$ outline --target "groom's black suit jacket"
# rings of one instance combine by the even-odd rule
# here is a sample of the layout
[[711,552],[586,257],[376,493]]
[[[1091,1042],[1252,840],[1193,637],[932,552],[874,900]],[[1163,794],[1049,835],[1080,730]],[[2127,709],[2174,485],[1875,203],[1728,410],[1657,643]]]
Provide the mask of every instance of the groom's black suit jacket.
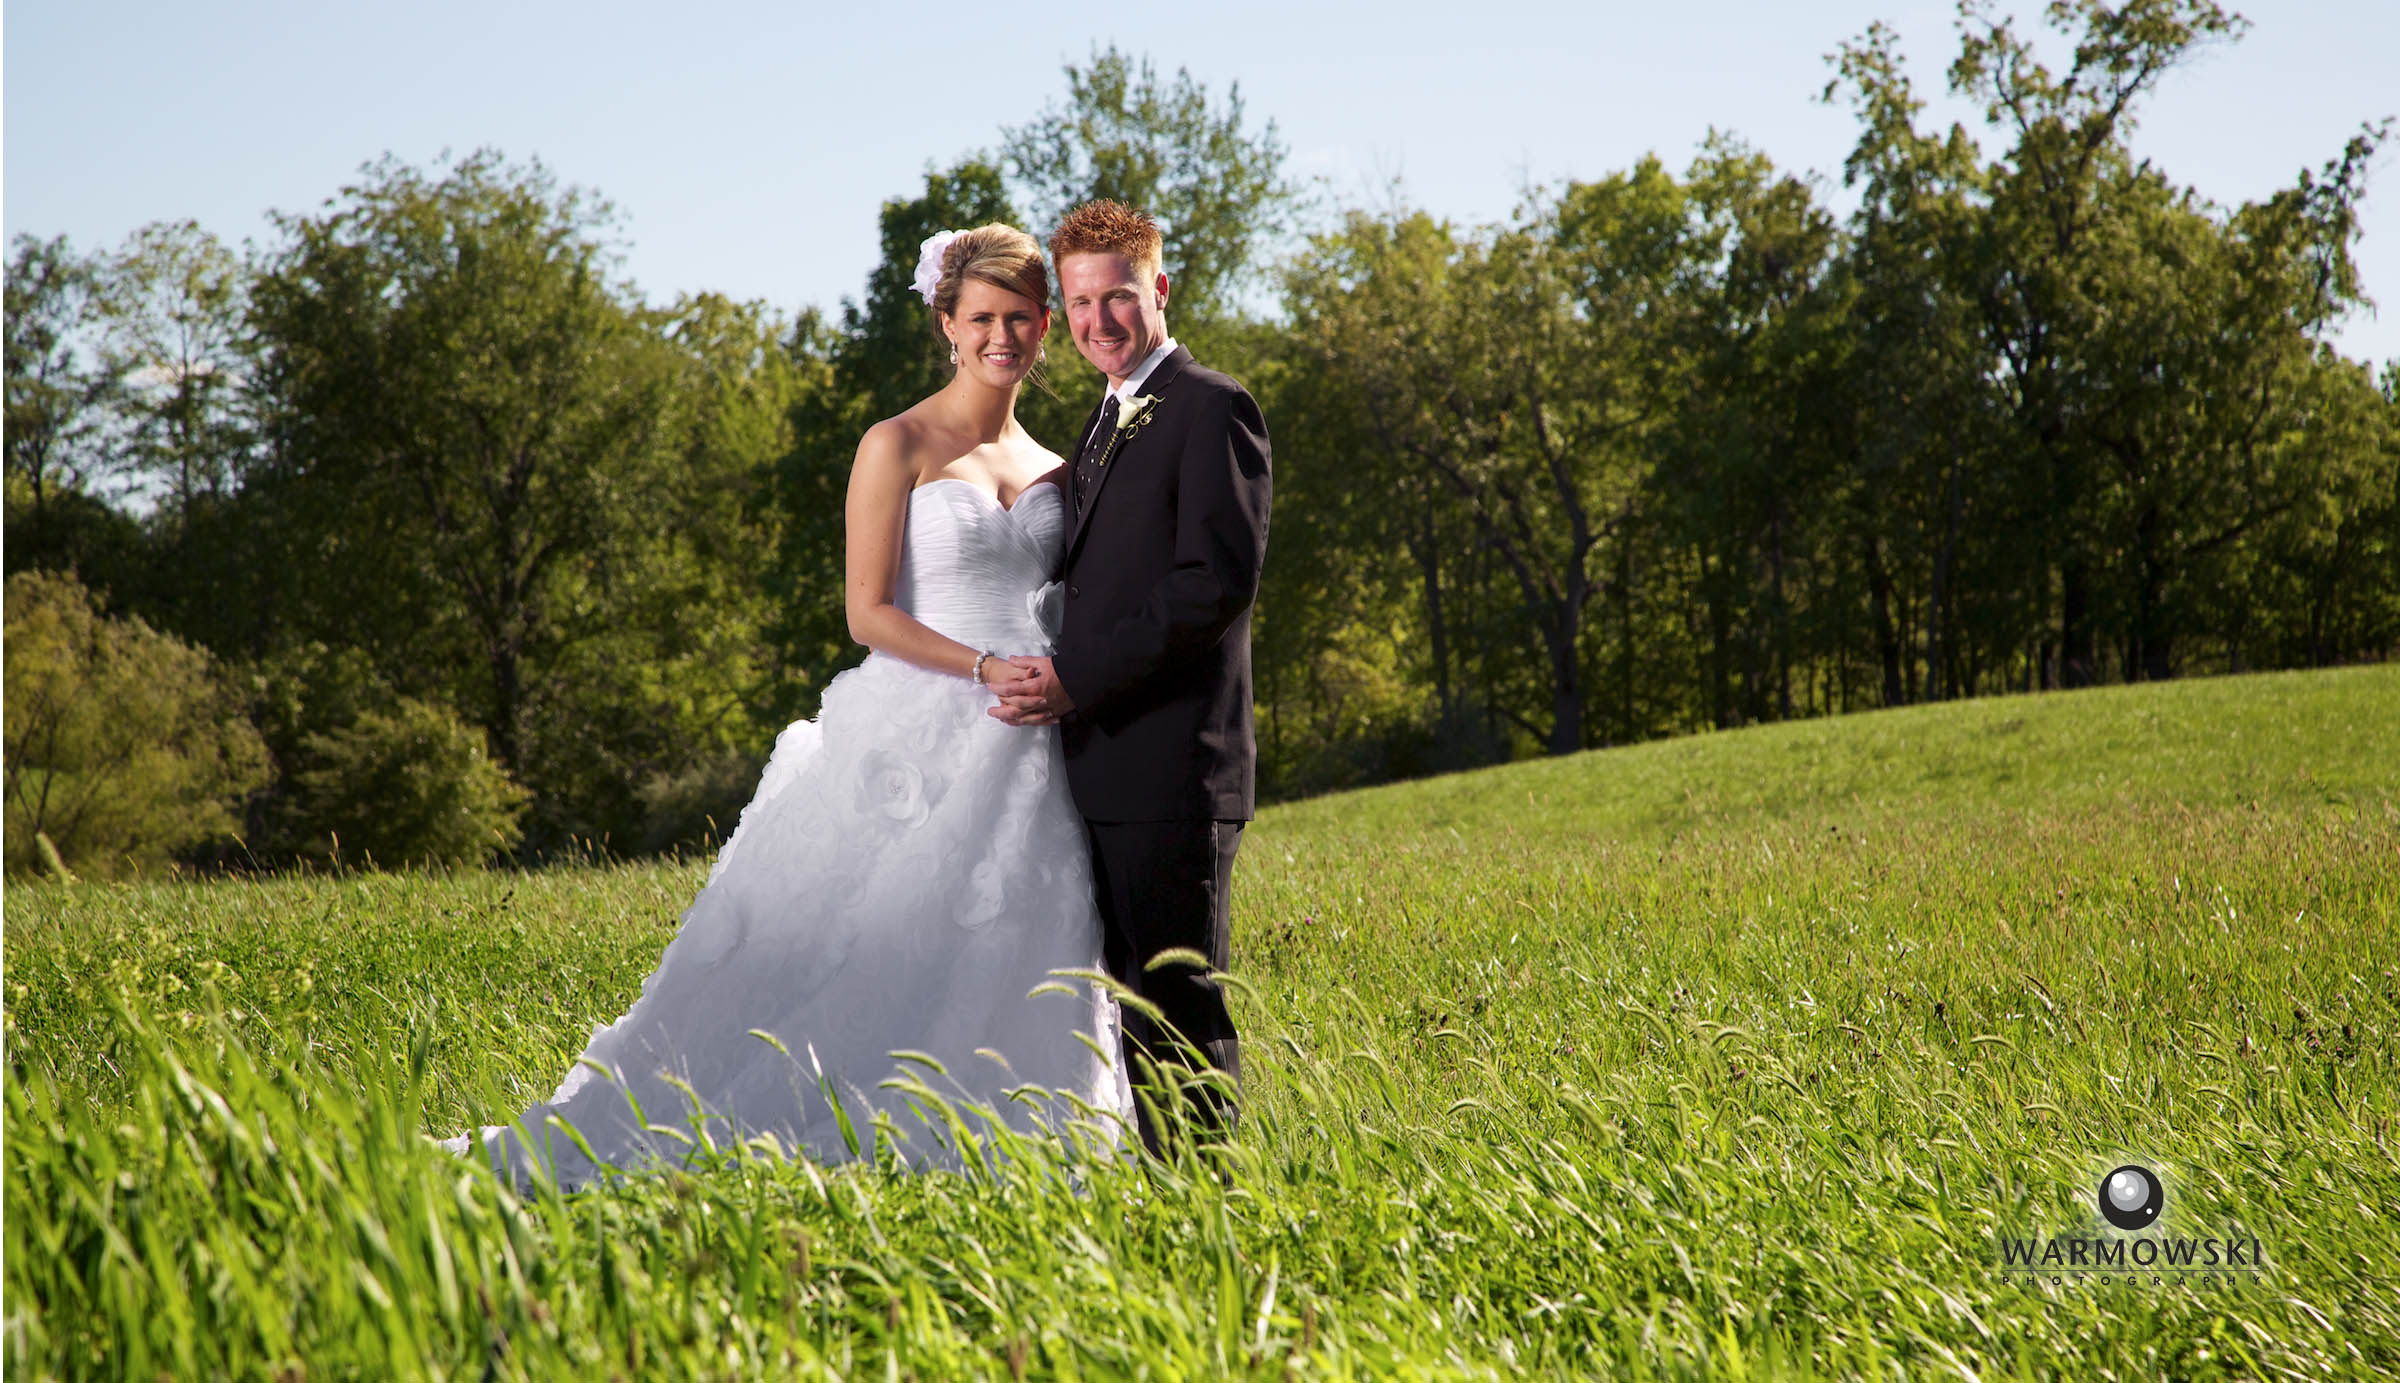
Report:
[[1270,506],[1269,445],[1262,413],[1250,395],[1230,377],[1197,365],[1180,346],[1157,365],[1138,392],[1156,399],[1148,418],[1120,440],[1086,496],[1062,562],[1067,600],[1053,668],[1075,707],[1061,725],[1071,789],[1082,815],[1095,821],[1248,820],[1254,813],[1255,751],[1249,625],[1265,550]]

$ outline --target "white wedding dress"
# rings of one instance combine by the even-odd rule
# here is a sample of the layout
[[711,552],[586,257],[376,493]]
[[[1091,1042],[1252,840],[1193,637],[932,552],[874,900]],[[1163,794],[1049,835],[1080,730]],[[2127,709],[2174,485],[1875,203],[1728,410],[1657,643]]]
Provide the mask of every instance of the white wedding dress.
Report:
[[[695,1110],[718,1147],[770,1134],[780,1148],[831,1162],[872,1150],[879,1113],[904,1159],[919,1166],[956,1163],[953,1132],[908,1083],[996,1112],[1019,1131],[1089,1118],[1106,1140],[1132,1108],[1116,1059],[1116,1005],[1086,979],[1055,979],[1052,971],[1100,968],[1101,939],[1082,824],[1070,798],[1057,731],[1011,727],[985,714],[994,700],[980,685],[875,653],[828,684],[819,717],[782,731],[756,793],[631,1011],[595,1034],[554,1095],[511,1126],[486,1127],[480,1137],[498,1172],[522,1180],[536,1161],[566,1186],[590,1181],[597,1169],[551,1119],[569,1122],[601,1163],[622,1168],[681,1163],[692,1153]],[[929,627],[975,648],[1036,655],[1053,652],[1061,588],[1048,580],[1072,517],[1057,484],[1031,485],[1009,509],[967,481],[942,477],[910,493],[895,603]]]

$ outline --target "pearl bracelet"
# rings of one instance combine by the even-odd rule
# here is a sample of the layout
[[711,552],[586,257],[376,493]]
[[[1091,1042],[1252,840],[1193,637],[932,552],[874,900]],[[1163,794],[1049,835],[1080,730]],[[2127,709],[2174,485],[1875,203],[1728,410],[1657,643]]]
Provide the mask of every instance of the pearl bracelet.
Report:
[[985,662],[996,655],[989,650],[979,652],[970,673],[970,678],[979,685],[983,685],[981,670]]

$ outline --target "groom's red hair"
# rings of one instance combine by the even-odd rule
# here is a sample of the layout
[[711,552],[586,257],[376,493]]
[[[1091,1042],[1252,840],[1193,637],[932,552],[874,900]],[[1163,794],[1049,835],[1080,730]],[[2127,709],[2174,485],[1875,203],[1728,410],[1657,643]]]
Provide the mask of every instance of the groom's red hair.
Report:
[[1060,264],[1070,255],[1086,253],[1123,254],[1141,275],[1156,276],[1163,268],[1163,243],[1158,225],[1148,214],[1118,201],[1104,199],[1083,203],[1067,213],[1049,240],[1053,264]]

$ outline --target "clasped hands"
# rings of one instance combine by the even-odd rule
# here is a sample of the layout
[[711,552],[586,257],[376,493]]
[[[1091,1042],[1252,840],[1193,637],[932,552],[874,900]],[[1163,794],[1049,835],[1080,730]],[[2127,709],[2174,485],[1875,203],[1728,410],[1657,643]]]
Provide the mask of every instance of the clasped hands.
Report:
[[985,665],[984,684],[998,696],[1000,703],[988,709],[987,714],[1011,726],[1038,726],[1055,724],[1074,708],[1048,657],[1010,657],[988,660]]

